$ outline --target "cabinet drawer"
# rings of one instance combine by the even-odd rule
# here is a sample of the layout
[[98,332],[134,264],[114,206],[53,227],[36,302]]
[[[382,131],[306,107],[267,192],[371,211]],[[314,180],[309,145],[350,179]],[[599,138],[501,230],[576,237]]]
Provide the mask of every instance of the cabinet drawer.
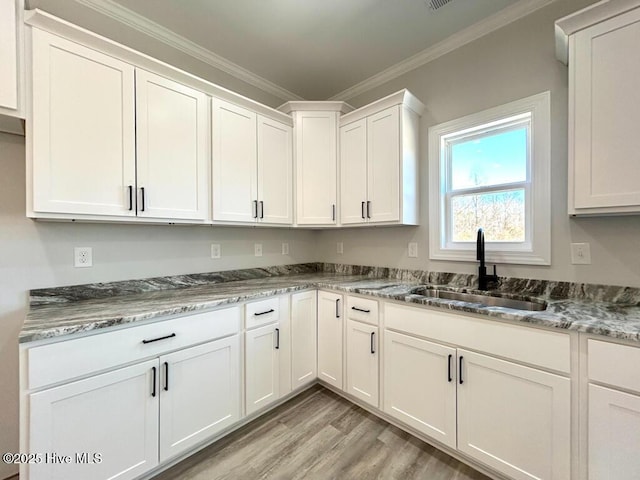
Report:
[[440,312],[425,308],[385,303],[384,307],[385,323],[386,328],[478,351],[489,352],[494,355],[565,373],[570,373],[570,339],[568,334],[480,319],[457,314]]
[[248,329],[267,324],[279,321],[280,317],[279,306],[279,297],[274,297],[246,304],[245,309],[245,327]]
[[613,386],[628,389],[640,393],[640,371],[637,367],[640,363],[640,348],[596,340],[588,339],[588,380],[600,382]]
[[197,314],[80,338],[32,348],[27,351],[28,371],[28,389],[35,389],[46,385],[63,381],[168,352],[196,344],[220,338],[239,332],[240,328],[240,307],[234,307],[225,309]]
[[356,320],[374,325],[378,325],[379,318],[378,313],[378,303],[376,300],[366,299],[351,296],[347,296],[347,319]]

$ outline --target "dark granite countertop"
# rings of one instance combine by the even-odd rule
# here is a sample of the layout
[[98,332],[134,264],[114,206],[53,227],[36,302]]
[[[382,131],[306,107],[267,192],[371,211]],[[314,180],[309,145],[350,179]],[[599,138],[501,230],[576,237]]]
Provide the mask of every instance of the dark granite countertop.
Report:
[[[509,279],[504,279],[500,289],[492,294],[499,295],[509,291],[521,293],[513,298],[537,297],[547,302],[547,310],[534,312],[421,296],[412,292],[417,285],[430,284],[457,291],[473,292],[474,276],[396,270],[314,264],[202,274],[35,290],[31,292],[31,307],[20,334],[20,343],[63,336],[178,314],[197,311],[312,288],[322,288],[468,313],[514,322],[591,333],[613,338],[640,341],[640,290],[630,288]],[[560,292],[571,298],[557,298]]]

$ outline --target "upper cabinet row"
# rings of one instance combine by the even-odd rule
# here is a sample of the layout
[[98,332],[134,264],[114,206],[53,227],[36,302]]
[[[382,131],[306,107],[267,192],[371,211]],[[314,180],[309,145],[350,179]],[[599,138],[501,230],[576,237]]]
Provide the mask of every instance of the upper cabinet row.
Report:
[[640,127],[640,56],[637,51],[640,37],[640,0],[618,0],[598,3],[557,21],[556,26],[556,50],[558,58],[569,65],[569,181],[568,190],[569,214],[578,215],[627,214],[640,212],[640,137],[637,132]]
[[84,31],[80,33],[67,23],[60,27],[56,18],[37,11],[28,18],[31,52],[30,107],[27,134],[27,215],[34,218],[97,221],[265,225],[318,227],[370,223],[417,224],[417,124],[423,105],[405,90],[355,111],[342,102],[300,102],[288,111],[276,111]]

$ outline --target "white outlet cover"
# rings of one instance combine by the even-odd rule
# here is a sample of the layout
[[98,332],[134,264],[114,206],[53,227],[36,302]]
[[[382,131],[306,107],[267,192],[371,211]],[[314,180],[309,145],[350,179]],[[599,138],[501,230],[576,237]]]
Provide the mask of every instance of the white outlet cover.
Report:
[[220,244],[211,244],[211,258],[216,259],[222,258],[221,257],[221,249]]
[[591,264],[590,245],[589,243],[571,243],[571,263],[581,265],[587,265]]
[[410,242],[408,245],[408,257],[413,258],[417,258],[418,256],[418,244],[415,242]]
[[282,242],[282,255],[289,255],[289,243],[284,242],[283,244]]
[[254,244],[254,253],[256,257],[261,257],[263,253],[263,248],[261,243],[258,243]]
[[92,247],[74,247],[74,267],[79,268],[85,268],[92,267]]
[[343,254],[344,252],[344,246],[343,242],[337,242],[337,245],[336,250],[337,254]]

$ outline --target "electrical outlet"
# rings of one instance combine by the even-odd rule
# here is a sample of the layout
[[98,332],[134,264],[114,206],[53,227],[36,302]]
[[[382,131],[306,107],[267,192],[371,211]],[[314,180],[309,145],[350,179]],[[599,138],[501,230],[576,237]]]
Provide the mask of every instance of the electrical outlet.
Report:
[[417,258],[418,256],[418,243],[414,242],[410,242],[408,245],[408,257],[413,258]]
[[289,255],[289,244],[285,242],[286,243],[282,243],[282,255]]
[[258,243],[254,244],[254,253],[256,257],[261,257],[263,253],[263,247],[261,243]]
[[92,267],[92,247],[74,247],[74,266],[78,268],[83,268]]
[[337,242],[337,245],[336,250],[337,254],[343,254],[344,252],[344,247],[343,242]]
[[220,244],[211,244],[211,258],[216,259],[222,258],[221,257],[221,248]]
[[584,264],[586,265],[591,264],[590,245],[589,243],[571,243],[571,264]]

